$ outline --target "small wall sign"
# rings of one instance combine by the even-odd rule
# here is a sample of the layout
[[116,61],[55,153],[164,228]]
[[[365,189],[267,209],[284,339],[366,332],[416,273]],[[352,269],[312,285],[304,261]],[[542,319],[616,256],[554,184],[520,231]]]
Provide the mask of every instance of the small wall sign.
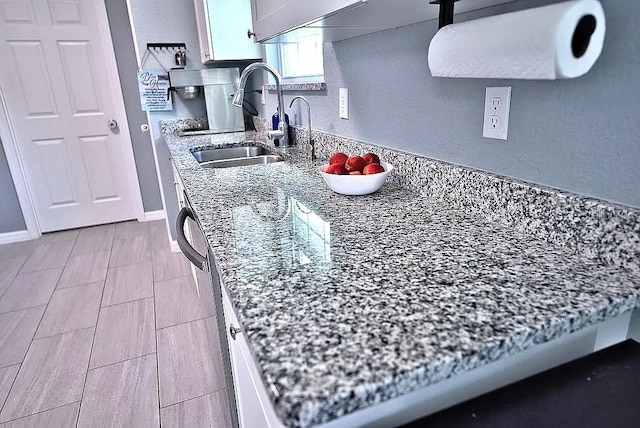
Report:
[[168,73],[160,71],[138,71],[138,82],[142,111],[169,111],[173,109],[172,104],[172,100],[169,94],[170,81]]

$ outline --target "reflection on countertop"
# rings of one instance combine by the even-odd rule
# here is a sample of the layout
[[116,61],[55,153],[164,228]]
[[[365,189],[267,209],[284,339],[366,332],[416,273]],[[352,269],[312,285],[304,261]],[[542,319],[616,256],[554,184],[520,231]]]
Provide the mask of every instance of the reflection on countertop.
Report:
[[[265,144],[255,132],[186,138],[167,133],[165,138],[192,205],[216,259],[216,264],[261,371],[274,383],[280,395],[273,405],[285,424],[292,426],[311,426],[406,393],[632,310],[640,304],[640,270],[637,266],[638,247],[632,224],[637,224],[637,212],[603,206],[603,221],[617,222],[617,228],[594,227],[582,240],[598,239],[602,247],[592,251],[548,239],[490,215],[506,208],[511,219],[523,212],[521,225],[534,224],[529,218],[553,202],[557,214],[569,198],[562,195],[550,203],[545,189],[527,188],[489,176],[463,182],[477,172],[455,171],[460,188],[446,191],[460,198],[436,197],[439,170],[428,161],[406,160],[416,171],[431,175],[423,192],[407,184],[421,179],[396,175],[378,192],[366,196],[352,197],[335,194],[324,185],[315,168],[297,146],[278,151],[289,161],[267,165],[213,170],[200,168],[188,149],[195,146],[231,146],[252,141]],[[574,227],[597,224],[587,209],[596,206],[578,200],[585,208],[566,221]],[[480,194],[485,196],[476,206],[491,204],[483,216],[465,198]],[[508,191],[513,186],[514,198],[492,197],[492,192]],[[582,233],[566,229],[553,230],[557,236]],[[606,247],[608,238],[620,244]],[[320,149],[329,144],[318,138]]]

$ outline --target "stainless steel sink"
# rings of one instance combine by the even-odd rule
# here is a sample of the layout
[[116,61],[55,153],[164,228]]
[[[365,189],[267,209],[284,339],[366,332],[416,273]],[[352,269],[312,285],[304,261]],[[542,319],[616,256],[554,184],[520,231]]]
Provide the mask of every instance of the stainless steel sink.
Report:
[[242,158],[228,159],[206,162],[200,163],[200,166],[206,168],[226,168],[231,167],[255,165],[268,164],[278,162],[285,160],[280,156],[278,155],[259,155],[257,156]]
[[203,168],[224,168],[242,166],[266,164],[283,161],[284,160],[281,156],[272,154],[260,146],[247,146],[243,147],[221,148],[206,149],[192,152],[193,155]]

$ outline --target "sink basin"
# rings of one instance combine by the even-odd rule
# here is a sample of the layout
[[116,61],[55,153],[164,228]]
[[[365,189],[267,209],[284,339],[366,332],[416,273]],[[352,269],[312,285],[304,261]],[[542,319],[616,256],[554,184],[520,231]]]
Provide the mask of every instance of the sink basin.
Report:
[[248,146],[244,147],[220,148],[205,149],[191,152],[199,163],[213,161],[229,159],[253,157],[261,155],[268,154],[264,148],[259,146]]
[[247,146],[243,147],[221,148],[205,149],[191,152],[203,168],[224,168],[242,166],[266,164],[283,161],[284,159],[278,155],[274,155],[270,153],[262,147],[258,146]]
[[280,156],[278,155],[259,155],[257,156],[241,158],[228,159],[205,162],[200,163],[200,166],[206,168],[226,168],[231,167],[255,165],[268,164],[278,162],[285,160]]

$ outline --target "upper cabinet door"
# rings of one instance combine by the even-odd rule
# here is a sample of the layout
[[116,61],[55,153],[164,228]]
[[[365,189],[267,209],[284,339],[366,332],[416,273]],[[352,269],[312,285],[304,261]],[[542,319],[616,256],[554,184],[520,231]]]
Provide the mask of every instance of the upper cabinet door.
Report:
[[253,31],[256,35],[256,40],[261,41],[267,38],[292,28],[294,25],[293,0],[251,0],[251,7],[253,23]]
[[329,0],[319,1],[297,0],[293,0],[294,18],[294,23],[296,26],[306,24],[322,17],[360,5],[366,4],[368,0]]
[[194,0],[197,27],[200,45],[202,63],[209,61],[257,59],[262,58],[260,45],[254,42],[247,34],[252,25],[250,0]]
[[208,0],[208,13],[209,31],[213,52],[213,60],[222,60],[262,59],[261,46],[253,41],[248,34],[252,27],[251,8],[250,0]]
[[212,58],[212,49],[207,14],[207,9],[206,0],[194,0],[194,4],[198,36],[200,47],[201,62],[206,62]]

